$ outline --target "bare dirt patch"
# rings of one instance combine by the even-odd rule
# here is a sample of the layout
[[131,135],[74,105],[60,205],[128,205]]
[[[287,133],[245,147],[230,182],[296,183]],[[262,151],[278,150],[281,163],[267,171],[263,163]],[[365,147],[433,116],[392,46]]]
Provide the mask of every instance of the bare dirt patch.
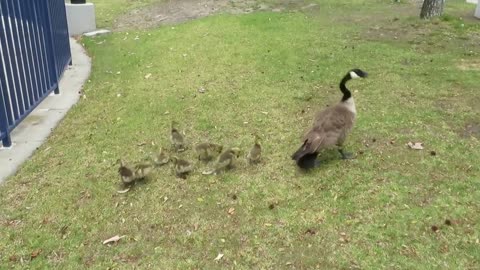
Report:
[[457,67],[461,70],[470,71],[480,71],[480,59],[472,59],[468,60],[462,59],[457,63]]
[[123,31],[131,29],[144,29],[164,25],[175,24],[207,16],[218,13],[245,14],[257,11],[270,11],[275,12],[308,10],[316,7],[317,5],[306,0],[281,0],[277,1],[259,0],[171,0],[154,4],[150,6],[133,10],[120,17],[114,22],[114,31]]
[[475,137],[478,139],[480,139],[480,123],[477,123],[473,122],[471,123],[467,123],[464,128],[460,135],[464,138]]

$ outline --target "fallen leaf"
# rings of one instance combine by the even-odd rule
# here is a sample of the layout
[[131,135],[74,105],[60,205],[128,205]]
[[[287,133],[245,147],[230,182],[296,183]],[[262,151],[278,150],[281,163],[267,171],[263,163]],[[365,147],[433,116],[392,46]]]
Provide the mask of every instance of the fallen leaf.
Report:
[[153,74],[149,73],[144,76],[145,79],[149,79],[152,75]]
[[214,261],[218,261],[223,258],[224,254],[220,253],[219,253],[214,260]]
[[198,91],[200,93],[205,93],[206,91],[206,90],[203,86],[199,88]]
[[42,251],[43,250],[39,249],[34,251],[31,253],[31,259],[34,259],[39,256]]
[[423,144],[424,143],[416,142],[417,143],[408,142],[407,145],[409,147],[412,149],[417,150],[422,150],[424,149]]
[[126,193],[131,189],[129,188],[128,188],[124,190],[118,190],[117,193],[122,194]]
[[67,232],[67,228],[68,230],[69,225],[65,225],[61,227],[63,228],[60,229],[60,233],[61,235],[65,235]]
[[11,262],[15,262],[18,261],[18,257],[16,255],[12,255],[9,257],[9,261]]
[[104,245],[110,243],[117,242],[121,239],[125,237],[125,235],[123,236],[115,235],[117,236],[114,236],[104,241],[103,242]]
[[229,215],[233,215],[235,212],[235,208],[231,207],[233,208],[229,208],[227,212]]

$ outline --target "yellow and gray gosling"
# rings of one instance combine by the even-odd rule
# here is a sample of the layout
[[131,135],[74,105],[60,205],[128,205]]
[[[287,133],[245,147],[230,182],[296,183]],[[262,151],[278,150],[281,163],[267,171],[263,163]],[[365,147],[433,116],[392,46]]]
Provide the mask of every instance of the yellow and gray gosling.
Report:
[[195,151],[197,155],[199,160],[206,162],[208,162],[215,158],[216,156],[222,152],[223,148],[223,146],[217,144],[205,142],[206,143],[201,143],[195,146]]
[[176,152],[182,152],[186,150],[184,137],[177,128],[178,124],[176,121],[172,121],[171,126],[171,142]]
[[174,166],[175,175],[180,178],[185,179],[188,174],[193,171],[193,165],[189,162],[185,160],[181,159],[176,156],[173,156],[172,159]]
[[240,149],[238,148],[230,148],[221,153],[213,165],[213,168],[210,170],[204,171],[202,174],[206,175],[215,174],[215,175],[222,171],[233,168],[234,162],[240,155]]
[[153,169],[153,165],[146,163],[141,163],[131,166],[125,162],[121,159],[118,159],[120,160],[116,161],[120,163],[120,167],[118,168],[118,172],[120,176],[122,182],[125,186],[129,186],[135,183],[135,181],[143,179],[149,175]]
[[259,142],[260,139],[258,135],[256,133],[255,135],[254,144],[252,148],[250,150],[247,156],[247,161],[248,159],[249,164],[255,164],[261,161],[262,148]]
[[154,155],[153,158],[153,163],[158,167],[167,164],[170,160],[170,159],[168,155],[164,150],[162,147],[160,147],[159,152]]

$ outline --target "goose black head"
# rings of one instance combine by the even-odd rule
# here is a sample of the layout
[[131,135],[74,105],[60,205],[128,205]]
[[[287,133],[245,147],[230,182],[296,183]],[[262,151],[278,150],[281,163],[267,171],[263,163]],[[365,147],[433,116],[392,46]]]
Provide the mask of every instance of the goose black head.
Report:
[[362,78],[366,78],[368,75],[369,74],[359,69],[352,69],[349,73],[351,79]]

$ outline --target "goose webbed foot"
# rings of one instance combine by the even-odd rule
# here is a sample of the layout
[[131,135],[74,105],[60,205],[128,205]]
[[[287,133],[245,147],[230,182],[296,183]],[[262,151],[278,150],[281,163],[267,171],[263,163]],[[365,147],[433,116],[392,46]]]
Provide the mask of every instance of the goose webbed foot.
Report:
[[340,149],[338,150],[341,156],[341,158],[345,160],[350,159],[355,159],[355,158],[353,154],[349,152],[346,152],[342,149]]

